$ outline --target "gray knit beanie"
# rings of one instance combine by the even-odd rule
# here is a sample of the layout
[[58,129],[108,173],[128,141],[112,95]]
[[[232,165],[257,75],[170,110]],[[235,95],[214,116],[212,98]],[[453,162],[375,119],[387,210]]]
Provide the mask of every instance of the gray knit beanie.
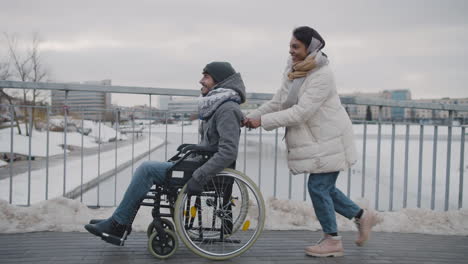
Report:
[[223,81],[232,75],[236,73],[235,69],[233,68],[229,62],[215,62],[217,61],[207,64],[203,70],[203,73],[207,73],[208,74],[213,78],[216,83],[219,83]]

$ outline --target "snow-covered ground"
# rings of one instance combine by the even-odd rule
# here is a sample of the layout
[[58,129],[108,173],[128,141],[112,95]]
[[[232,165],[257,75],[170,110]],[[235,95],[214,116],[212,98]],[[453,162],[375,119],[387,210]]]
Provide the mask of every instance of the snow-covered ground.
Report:
[[[98,162],[100,163],[100,174],[113,170],[117,167],[132,159],[132,152],[135,157],[148,151],[148,141],[139,141],[132,147],[131,143],[117,149],[117,162],[115,149],[100,153],[100,162],[98,159],[98,154],[88,155],[81,159],[68,160],[66,170],[66,185],[65,190],[69,191],[81,185],[81,181],[85,183],[95,178],[99,175],[98,169]],[[28,198],[28,183],[30,180],[30,203],[35,203],[45,199],[46,183],[46,168],[36,170],[32,170],[30,178],[28,172],[13,176],[13,193],[12,195],[14,204],[27,204]],[[51,198],[63,195],[64,171],[63,163],[50,166],[48,172],[48,197]],[[93,130],[99,130],[98,124],[87,120],[84,127],[91,127],[93,131],[90,136],[86,136],[84,147],[92,147],[97,146],[96,140],[99,134]],[[33,155],[42,156],[41,154],[45,153],[45,144],[40,145],[45,139],[45,132],[34,131],[32,141],[41,146],[33,149]],[[0,199],[9,200],[9,192],[10,178],[0,180]],[[106,141],[115,137],[116,133],[114,129],[101,124],[101,140]],[[62,154],[64,150],[57,146],[57,144],[62,144],[63,133],[55,133],[50,135],[51,140],[50,147],[59,150]],[[81,146],[81,139],[82,135],[78,133],[67,133],[67,144],[74,146]],[[14,142],[14,149],[15,153],[28,147],[27,138],[22,141],[17,138],[24,138],[20,135],[15,135]],[[153,148],[162,145],[164,140],[153,134],[151,138]],[[2,146],[8,145],[8,150],[10,147],[10,137],[2,138]],[[118,138],[127,139],[125,135],[120,136],[118,133]],[[1,135],[5,136],[5,131],[1,131]]]
[[[58,198],[41,202],[29,207],[22,207],[11,205],[0,199],[0,233],[15,233],[41,231],[51,231],[68,232],[72,231],[85,232],[84,225],[94,218],[108,218],[115,208],[91,209],[78,201],[64,198]],[[424,209],[404,209],[397,212],[378,212],[379,222],[374,229],[376,231],[452,235],[468,235],[468,210],[466,209],[456,211],[440,212]],[[308,230],[317,231],[321,229],[318,221],[309,202],[293,201],[287,200],[267,199],[266,204],[266,215],[265,230]],[[150,207],[142,207],[139,212],[133,224],[133,231],[145,232],[148,225],[152,219]],[[341,216],[337,216],[340,231],[351,231],[356,230],[353,222]],[[364,207],[369,203],[365,200],[358,200],[359,204]]]
[[[11,142],[13,142],[13,152],[19,154],[29,156],[29,143],[30,137],[25,135],[25,128],[24,124],[20,124],[23,135],[19,135],[15,126],[13,130],[13,140],[11,140],[11,128],[0,129],[0,153],[10,153],[11,149]],[[102,142],[108,142],[116,137],[116,133],[115,129],[101,123],[101,132],[99,137],[99,123],[87,120],[85,120],[83,124],[84,129],[91,129],[91,132],[87,136],[83,136],[83,147],[86,148],[97,147],[99,138]],[[31,143],[31,155],[37,157],[46,157],[47,153],[47,132],[45,131],[34,130],[32,134]],[[63,154],[64,134],[63,132],[59,132],[49,131],[49,155],[51,156],[59,154]],[[77,132],[67,132],[67,145],[70,146],[81,147],[81,142],[82,134]],[[120,140],[126,140],[127,136],[117,133],[117,138]],[[50,123],[54,123],[53,118]],[[81,122],[79,122],[78,126],[81,126]],[[55,123],[59,123],[57,120]]]

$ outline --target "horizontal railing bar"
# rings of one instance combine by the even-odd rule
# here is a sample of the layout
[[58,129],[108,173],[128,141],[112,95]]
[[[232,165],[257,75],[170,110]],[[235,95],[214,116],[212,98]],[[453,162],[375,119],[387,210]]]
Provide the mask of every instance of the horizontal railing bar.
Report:
[[[116,93],[141,94],[146,95],[158,95],[185,96],[196,97],[200,95],[200,90],[167,88],[145,87],[96,85],[82,84],[52,83],[34,82],[7,81],[0,81],[0,88],[28,89],[66,91],[86,91],[93,92]],[[367,98],[355,96],[342,96],[340,97],[342,104],[365,105],[389,107],[414,108],[422,109],[443,110],[464,111],[468,111],[468,105],[461,105],[437,103],[428,103],[408,101],[401,101],[373,98]],[[273,94],[267,93],[247,93],[247,99],[260,100],[270,100],[273,96]]]
[[422,109],[441,110],[467,111],[468,111],[468,105],[442,104],[444,103],[430,103],[416,102],[404,100],[392,100],[373,98],[369,98],[350,96],[341,96],[340,98],[342,104],[363,105],[378,106],[389,107],[412,108]]
[[[200,90],[168,88],[139,87],[129,86],[113,86],[101,85],[79,84],[55,83],[30,82],[10,81],[0,81],[0,88],[28,89],[45,90],[68,91],[82,91],[93,92],[116,93],[141,94],[144,95],[158,95],[181,96],[198,97],[200,94]],[[247,93],[247,99],[266,100],[270,100],[274,94],[265,93]]]

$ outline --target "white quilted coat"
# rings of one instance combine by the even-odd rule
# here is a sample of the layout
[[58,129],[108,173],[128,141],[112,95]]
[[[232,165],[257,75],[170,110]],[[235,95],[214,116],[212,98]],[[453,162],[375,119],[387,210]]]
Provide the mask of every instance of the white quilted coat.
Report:
[[286,142],[288,153],[288,166],[293,174],[330,172],[344,170],[354,164],[357,158],[352,124],[344,108],[341,104],[335,85],[333,73],[327,64],[308,74],[299,91],[299,102],[288,109],[282,109],[282,104],[288,96],[288,86],[287,70],[284,74],[282,85],[271,100],[249,114],[248,118],[261,118],[262,127],[268,131],[280,127],[287,127]]

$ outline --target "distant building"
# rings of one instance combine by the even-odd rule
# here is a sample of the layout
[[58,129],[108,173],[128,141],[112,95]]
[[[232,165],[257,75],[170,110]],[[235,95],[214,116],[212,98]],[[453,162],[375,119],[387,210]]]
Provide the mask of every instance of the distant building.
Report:
[[[431,120],[435,121],[439,120],[442,121],[446,120],[449,116],[449,111],[438,111],[427,109],[406,109],[405,111],[408,119],[417,120]],[[468,98],[443,98],[441,99],[422,99],[412,100],[415,102],[427,103],[446,104],[464,105],[468,105]],[[460,121],[461,124],[466,124],[468,121],[468,112],[464,112],[460,111],[461,112],[455,112],[452,119]]]
[[[401,108],[397,107],[382,107],[381,120],[425,122],[444,123],[449,116],[448,111],[439,111],[427,109]],[[459,104],[468,105],[468,98],[462,98],[422,99],[412,99],[410,90],[405,89],[400,90],[387,90],[377,93],[362,93],[342,94],[339,96],[348,97],[375,98],[399,101],[403,100],[408,101],[425,103],[448,104]],[[354,105],[345,105],[344,106],[352,120],[366,120],[366,116],[368,113],[368,108],[370,108],[370,112],[371,120],[378,120],[378,106]],[[458,120],[462,124],[466,124],[468,121],[468,112],[457,112],[453,116],[454,120]]]
[[[407,100],[411,100],[411,94],[409,90],[405,89],[403,90],[385,90],[383,93],[385,99],[396,100],[396,101]],[[405,113],[405,109],[403,108],[396,107],[392,107],[390,111],[391,119],[397,121],[401,121],[405,119],[406,118]]]
[[[105,119],[107,115],[110,115],[104,110],[111,107],[111,94],[109,93],[99,92],[100,87],[105,86],[111,86],[111,80],[103,80],[101,81],[86,81],[81,84],[95,85],[96,92],[92,91],[72,91],[68,92],[66,105],[71,109],[70,112],[71,115],[75,114],[79,115],[83,114],[84,119],[93,120]],[[60,91],[52,90],[51,95],[51,102],[53,113],[59,114],[63,114],[63,107],[65,104],[65,91]]]
[[[344,105],[345,108],[349,115],[351,119],[358,120],[366,120],[367,114],[369,109],[371,114],[372,120],[378,120],[379,111],[378,107],[374,106],[360,105]],[[390,95],[382,92],[378,93],[363,93],[357,92],[359,93],[345,94],[340,94],[340,96],[349,97],[371,98],[384,99]],[[391,119],[391,109],[385,106],[382,110],[381,117],[383,120],[387,120]]]
[[160,110],[168,110],[169,108],[169,103],[172,99],[172,96],[160,95],[159,94],[158,106]]

